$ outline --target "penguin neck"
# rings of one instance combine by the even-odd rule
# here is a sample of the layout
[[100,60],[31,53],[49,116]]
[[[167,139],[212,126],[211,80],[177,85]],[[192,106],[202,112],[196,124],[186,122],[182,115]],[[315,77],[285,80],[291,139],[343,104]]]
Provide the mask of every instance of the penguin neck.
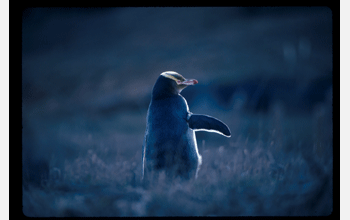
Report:
[[177,96],[179,95],[179,92],[175,89],[173,84],[172,83],[173,80],[165,78],[166,77],[160,76],[155,84],[153,88],[152,95],[152,99],[156,100],[157,99],[162,99]]

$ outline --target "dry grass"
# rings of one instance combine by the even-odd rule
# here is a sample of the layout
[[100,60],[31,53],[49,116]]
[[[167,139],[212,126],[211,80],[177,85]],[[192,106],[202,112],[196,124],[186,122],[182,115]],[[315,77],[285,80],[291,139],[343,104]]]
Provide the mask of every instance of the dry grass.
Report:
[[[94,146],[74,159],[65,161],[63,169],[51,167],[49,180],[44,184],[42,189],[32,188],[25,189],[23,195],[24,213],[29,216],[244,216],[257,215],[261,216],[290,215],[294,216],[315,215],[329,215],[332,211],[332,155],[332,145],[329,135],[316,135],[312,141],[298,137],[303,132],[303,120],[297,120],[283,116],[281,109],[276,108],[265,120],[260,120],[257,138],[254,139],[242,134],[231,138],[228,145],[216,146],[214,142],[202,140],[198,140],[199,149],[203,159],[203,163],[199,172],[198,178],[189,182],[182,182],[176,179],[171,183],[166,182],[164,176],[160,174],[158,182],[148,189],[142,187],[140,181],[140,148],[130,157],[117,153],[113,159],[106,160],[106,148]],[[309,121],[313,121],[315,125],[312,131],[320,131],[319,122],[329,126],[327,119],[330,115],[323,110],[323,114],[316,114]],[[322,131],[327,133],[331,131],[331,127],[324,127]],[[289,149],[291,144],[293,148]]]

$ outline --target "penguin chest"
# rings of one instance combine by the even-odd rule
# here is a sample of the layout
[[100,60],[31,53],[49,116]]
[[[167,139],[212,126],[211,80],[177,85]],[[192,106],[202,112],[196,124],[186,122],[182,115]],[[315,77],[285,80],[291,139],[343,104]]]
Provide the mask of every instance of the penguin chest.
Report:
[[195,138],[193,130],[188,128],[182,133],[168,133],[160,132],[158,136],[152,136],[151,139],[152,142],[149,142],[146,149],[146,157],[148,161],[148,165],[156,169],[174,169],[181,173],[185,173],[197,168],[198,164],[198,152]]
[[172,155],[176,155],[180,152],[190,144],[189,134],[191,129],[187,125],[186,121],[179,121],[179,119],[173,115],[169,114],[164,115],[166,116],[160,117],[158,121],[152,123],[149,127],[148,141],[147,145],[149,146],[150,152],[155,151],[159,154],[163,155],[167,154]]
[[[150,106],[148,118],[148,135],[146,152],[146,156],[149,161],[153,161],[155,168],[168,168],[181,165],[182,166],[189,167],[193,162],[193,166],[196,166],[198,158],[196,146],[196,142],[194,132],[188,125],[186,120],[187,112],[186,106],[168,104],[160,103],[155,104]],[[160,107],[156,104],[161,104]]]
[[150,134],[154,135],[156,139],[162,139],[166,137],[167,140],[172,139],[176,140],[180,138],[184,133],[186,133],[189,128],[187,121],[187,106],[180,102],[182,100],[169,100],[165,100],[153,101],[150,106],[147,121],[150,130]]

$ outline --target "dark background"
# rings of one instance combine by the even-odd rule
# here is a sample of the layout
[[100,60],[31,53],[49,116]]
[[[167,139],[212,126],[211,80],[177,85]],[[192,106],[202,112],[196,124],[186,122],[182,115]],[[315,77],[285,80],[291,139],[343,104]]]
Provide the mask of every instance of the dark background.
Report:
[[[328,215],[333,211],[333,135],[332,106],[333,98],[332,11],[326,7],[204,7],[177,8],[148,7],[144,8],[28,8],[22,12],[22,167],[23,213],[28,216],[156,216],[188,215],[192,216],[283,215],[293,216]],[[211,115],[224,121],[231,128],[231,139],[214,133],[196,132],[199,151],[203,158],[203,164],[196,182],[166,185],[161,179],[156,187],[145,190],[140,185],[141,149],[152,88],[158,76],[166,70],[176,71],[186,78],[196,78],[200,83],[185,89],[182,94],[187,100],[191,112]]]

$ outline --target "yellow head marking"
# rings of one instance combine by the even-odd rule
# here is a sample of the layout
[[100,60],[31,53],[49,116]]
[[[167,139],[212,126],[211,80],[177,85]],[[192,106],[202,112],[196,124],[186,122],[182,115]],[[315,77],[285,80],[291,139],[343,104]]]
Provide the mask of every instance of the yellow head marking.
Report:
[[172,71],[167,71],[160,74],[163,76],[169,78],[173,80],[178,83],[179,80],[180,82],[185,80],[185,78],[183,76],[176,72]]

